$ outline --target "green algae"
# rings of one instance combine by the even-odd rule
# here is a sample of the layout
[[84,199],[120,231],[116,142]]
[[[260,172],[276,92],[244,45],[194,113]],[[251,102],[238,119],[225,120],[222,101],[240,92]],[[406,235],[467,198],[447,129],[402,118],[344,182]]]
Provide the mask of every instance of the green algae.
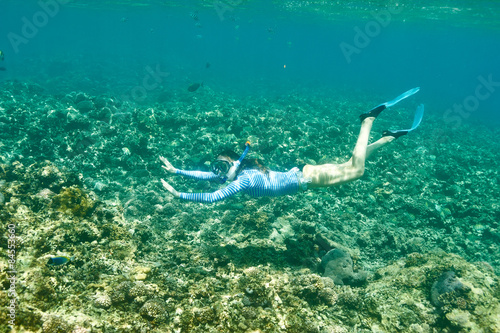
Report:
[[52,204],[54,208],[66,214],[75,216],[80,217],[84,217],[91,213],[94,208],[95,208],[96,204],[87,194],[77,187],[73,186],[74,187],[65,188],[57,195],[52,199]]

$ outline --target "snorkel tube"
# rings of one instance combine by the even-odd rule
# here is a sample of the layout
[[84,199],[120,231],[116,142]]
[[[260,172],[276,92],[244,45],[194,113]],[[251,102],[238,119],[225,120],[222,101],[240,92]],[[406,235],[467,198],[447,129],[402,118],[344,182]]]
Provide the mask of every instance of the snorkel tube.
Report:
[[246,147],[244,151],[240,157],[237,161],[233,162],[233,164],[225,177],[222,177],[221,182],[223,183],[228,180],[230,181],[234,180],[235,177],[238,169],[241,163],[246,156],[250,149],[250,145],[251,145],[250,141],[246,141],[245,145]]
[[251,145],[250,141],[246,141],[245,144],[246,147],[244,151],[238,160],[239,163],[241,163],[246,156],[248,152],[250,149],[250,145]]

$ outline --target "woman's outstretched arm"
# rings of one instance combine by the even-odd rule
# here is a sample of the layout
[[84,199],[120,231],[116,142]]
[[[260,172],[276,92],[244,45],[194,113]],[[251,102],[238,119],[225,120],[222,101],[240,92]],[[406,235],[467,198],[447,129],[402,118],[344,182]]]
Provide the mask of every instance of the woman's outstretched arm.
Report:
[[169,184],[165,180],[161,180],[164,188],[176,197],[185,200],[197,202],[207,203],[211,203],[222,200],[244,190],[248,188],[250,184],[250,179],[246,177],[241,177],[231,183],[226,187],[212,193],[179,193]]
[[165,157],[161,156],[160,155],[160,160],[165,164],[161,167],[169,173],[181,175],[190,178],[200,180],[210,180],[208,181],[220,179],[219,178],[216,174],[215,174],[211,172],[195,171],[190,171],[180,170],[174,167],[173,166]]
[[214,180],[218,180],[221,178],[215,174],[211,172],[195,171],[191,171],[181,170],[177,169],[176,174],[177,174],[190,178],[200,180],[207,180],[211,181]]

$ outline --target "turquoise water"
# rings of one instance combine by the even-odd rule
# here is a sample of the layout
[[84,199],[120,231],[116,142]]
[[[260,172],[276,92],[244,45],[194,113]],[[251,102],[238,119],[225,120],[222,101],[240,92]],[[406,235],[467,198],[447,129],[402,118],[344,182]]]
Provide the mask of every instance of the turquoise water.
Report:
[[[350,1],[84,1],[55,0],[21,1],[0,0],[0,215],[2,221],[1,292],[1,332],[361,332],[499,332],[500,195],[499,152],[500,68],[498,64],[500,3],[493,1]],[[177,200],[162,187],[161,177],[180,192],[212,192],[225,186],[166,174],[158,157],[163,156],[178,169],[207,171],[219,152],[228,148],[240,155],[247,139],[253,143],[247,158],[257,158],[274,171],[286,171],[303,164],[343,163],[350,158],[360,129],[358,115],[417,86],[420,92],[385,111],[375,121],[369,142],[379,139],[383,130],[410,128],[417,106],[426,105],[421,127],[379,150],[367,160],[364,174],[359,180],[335,187],[314,189],[287,196],[254,198],[242,193],[210,205]],[[54,258],[64,258],[62,265],[46,265]]]
[[[146,73],[145,67],[160,65],[161,71],[171,73],[168,77],[161,77],[163,88],[176,92],[192,81],[202,81],[211,88],[241,95],[311,91],[326,92],[330,89],[360,90],[376,94],[401,91],[414,86],[423,86],[421,98],[429,104],[429,112],[440,115],[475,92],[479,75],[498,83],[500,74],[496,63],[499,7],[495,2],[473,2],[425,4],[397,2],[352,2],[335,5],[324,2],[284,2],[248,1],[218,2],[156,2],[131,5],[109,2],[70,2],[66,5],[48,6],[53,17],[40,15],[42,8],[34,2],[3,1],[2,49],[6,54],[5,64],[9,67],[0,79],[28,77],[34,80],[54,79],[53,89],[63,92],[76,88],[83,74],[92,82],[90,89],[112,90],[116,94],[122,94],[137,85]],[[471,105],[468,119],[496,123],[495,111],[499,106],[499,95],[493,91],[490,97]],[[41,26],[28,27],[24,18]],[[61,86],[70,80],[71,87]],[[196,20],[189,15],[196,12]],[[205,68],[207,62],[212,66]]]

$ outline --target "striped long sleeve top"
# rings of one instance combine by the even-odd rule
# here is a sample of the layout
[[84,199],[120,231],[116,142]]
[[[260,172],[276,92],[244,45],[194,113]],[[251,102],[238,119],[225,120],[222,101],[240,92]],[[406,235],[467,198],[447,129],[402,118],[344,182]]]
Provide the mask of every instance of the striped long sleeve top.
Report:
[[[180,193],[180,198],[186,200],[206,203],[210,203],[225,199],[239,192],[243,192],[248,194],[253,197],[270,196],[278,196],[290,194],[295,194],[299,189],[299,180],[296,171],[299,169],[295,168],[287,172],[276,172],[270,171],[267,175],[257,170],[250,169],[244,170],[226,187],[212,193]],[[176,173],[190,178],[201,180],[219,180],[218,176],[211,172],[189,171],[177,170]]]

